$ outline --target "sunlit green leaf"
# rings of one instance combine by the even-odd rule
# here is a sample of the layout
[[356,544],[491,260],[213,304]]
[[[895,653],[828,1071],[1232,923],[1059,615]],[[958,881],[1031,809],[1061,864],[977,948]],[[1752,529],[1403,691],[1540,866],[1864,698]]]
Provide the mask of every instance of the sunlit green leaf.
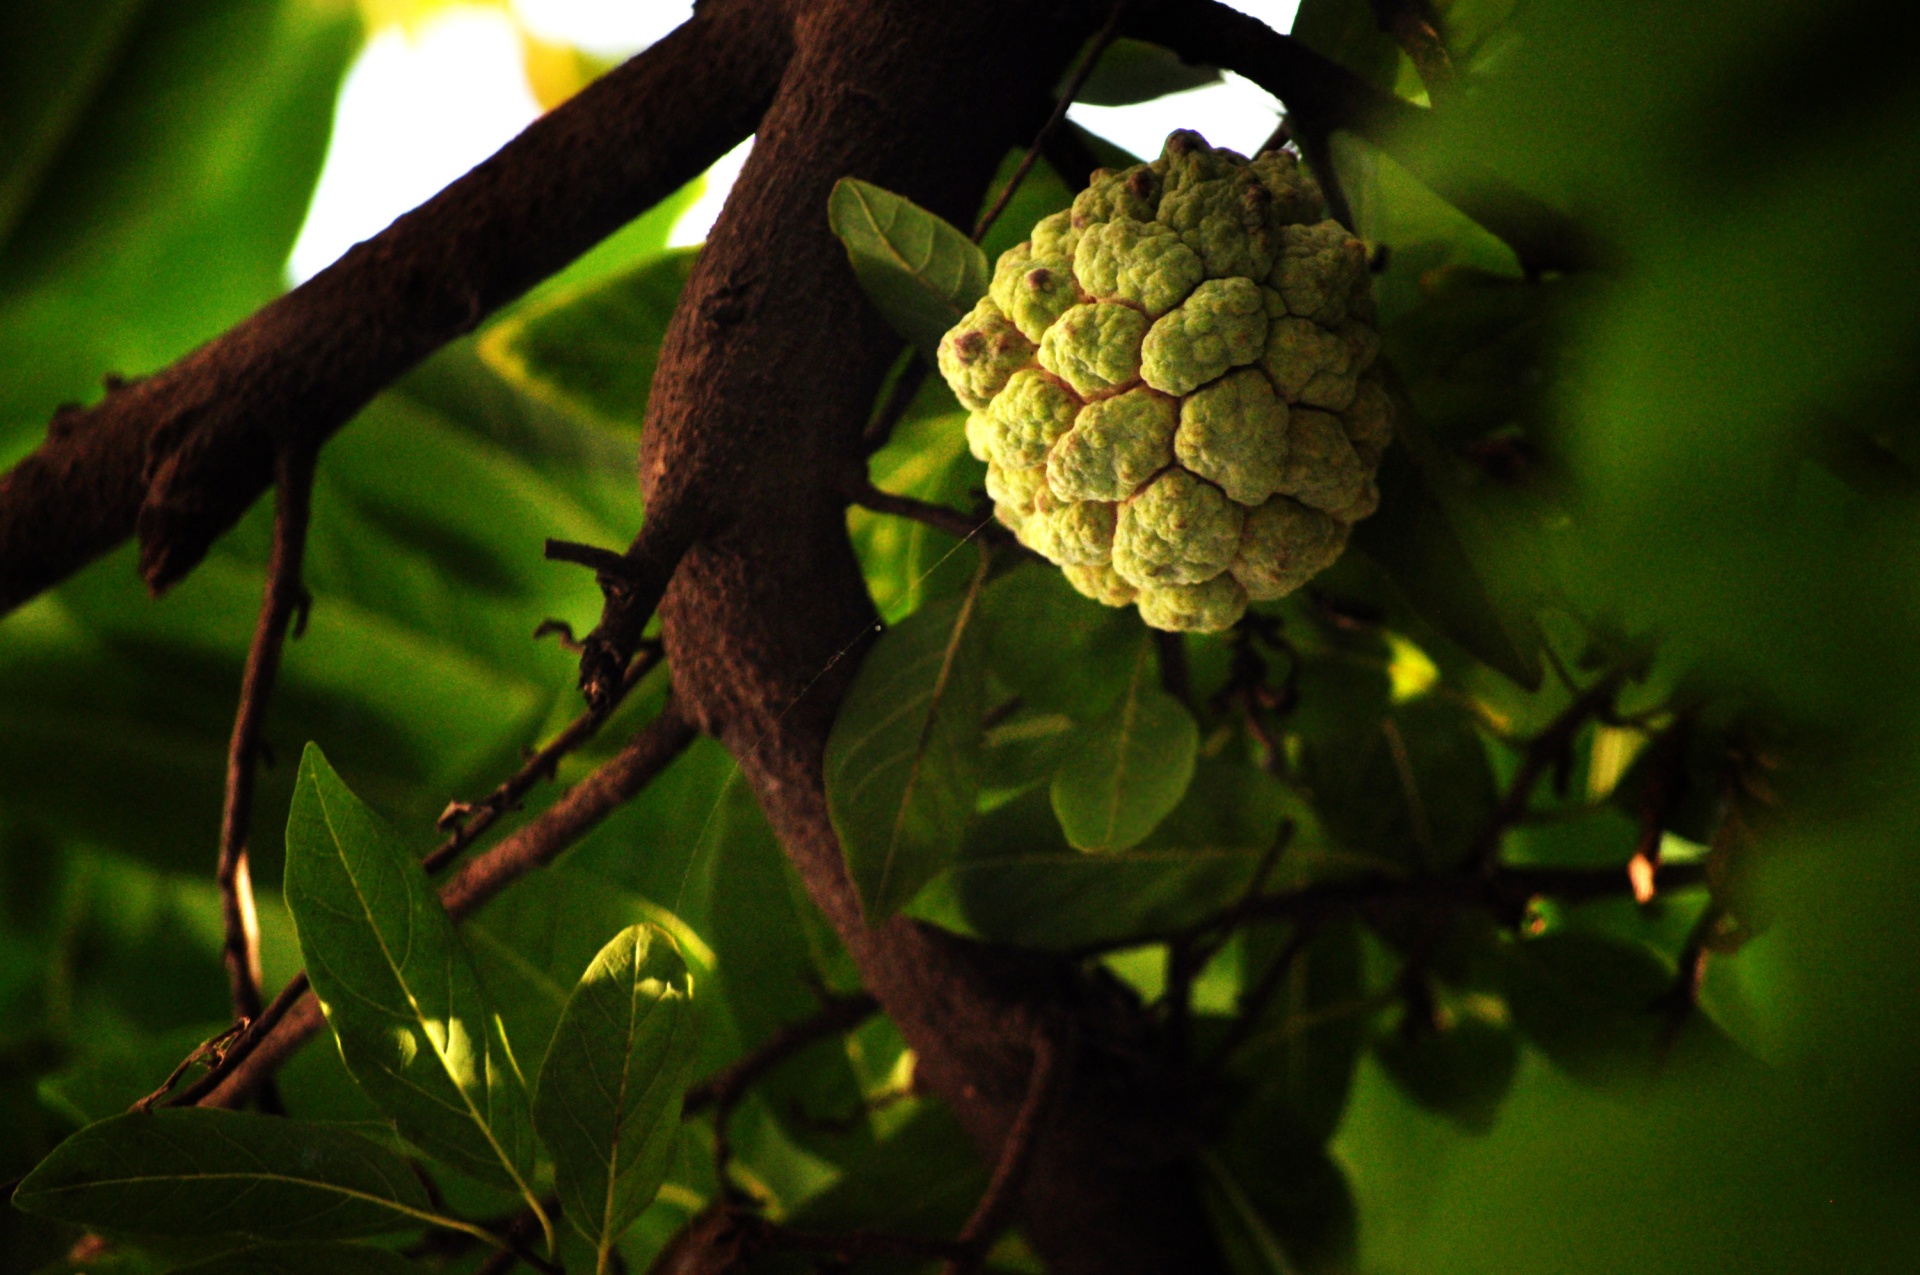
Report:
[[1189,710],[1157,686],[1157,670],[1150,645],[1139,643],[1130,677],[1119,699],[1106,715],[1077,729],[1068,759],[1052,781],[1052,802],[1068,840],[1081,850],[1114,851],[1137,845],[1180,801],[1191,779],[1198,746],[1198,728]]
[[288,1119],[193,1108],[120,1115],[85,1128],[64,1142],[20,1184],[13,1202],[27,1211],[78,1225],[160,1235],[207,1235],[234,1232],[276,1239],[336,1239],[408,1229],[438,1220],[417,1175],[401,1158],[371,1141],[335,1127]]
[[903,197],[858,179],[844,177],[835,184],[828,207],[829,224],[845,246],[854,269],[871,302],[900,334],[931,360],[942,335],[963,317],[987,290],[990,273],[985,255],[962,231]]
[[847,865],[871,925],[884,920],[957,856],[977,790],[984,670],[977,590],[929,605],[884,635],[868,654],[835,722],[824,763],[828,801]]
[[478,1178],[526,1192],[535,1149],[526,1085],[469,957],[419,864],[392,830],[350,792],[316,747],[308,745],[288,824],[286,890],[310,976],[350,1070],[369,1095],[419,1147]]
[[694,1057],[696,1024],[691,1003],[693,987],[686,965],[663,930],[638,924],[621,932],[602,949],[569,998],[542,1070],[534,1112],[540,1133],[553,1155],[563,1216],[595,1246],[601,1270],[607,1269],[612,1246],[653,1199],[665,1175],[679,1132],[680,1109]]

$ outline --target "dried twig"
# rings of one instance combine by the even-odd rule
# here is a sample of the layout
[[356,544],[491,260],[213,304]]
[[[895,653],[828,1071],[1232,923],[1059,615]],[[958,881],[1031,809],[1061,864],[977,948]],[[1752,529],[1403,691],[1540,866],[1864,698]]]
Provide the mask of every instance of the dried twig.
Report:
[[282,448],[276,462],[278,498],[266,583],[258,620],[246,661],[229,748],[217,870],[224,931],[222,956],[227,970],[233,1014],[238,1021],[249,1022],[261,1015],[259,932],[251,880],[248,841],[262,731],[288,628],[305,604],[301,566],[310,508],[314,455],[306,448],[290,443]]

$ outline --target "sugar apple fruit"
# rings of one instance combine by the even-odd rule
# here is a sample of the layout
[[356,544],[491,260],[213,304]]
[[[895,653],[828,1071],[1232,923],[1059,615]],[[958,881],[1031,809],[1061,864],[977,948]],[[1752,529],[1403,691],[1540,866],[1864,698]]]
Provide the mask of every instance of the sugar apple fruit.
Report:
[[1389,398],[1371,370],[1378,350],[1365,246],[1323,213],[1322,193],[1289,152],[1269,151],[1250,161],[1182,130],[1169,136],[1160,159],[1116,172],[1101,169],[1069,209],[1039,221],[1028,240],[1000,255],[988,295],[940,342],[938,366],[969,413],[966,436],[974,455],[988,463],[987,488],[999,518],[1025,545],[1057,564],[1080,592],[1110,606],[1136,605],[1147,624],[1166,630],[1216,631],[1236,623],[1250,600],[1274,600],[1297,588],[1340,555],[1352,524],[1378,504],[1375,472],[1392,432]]

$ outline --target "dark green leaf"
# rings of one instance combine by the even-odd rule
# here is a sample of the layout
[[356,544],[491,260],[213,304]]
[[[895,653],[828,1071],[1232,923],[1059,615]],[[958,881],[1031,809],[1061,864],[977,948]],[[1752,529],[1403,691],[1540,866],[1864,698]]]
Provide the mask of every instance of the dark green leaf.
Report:
[[1342,1169],[1324,1150],[1313,1143],[1241,1144],[1203,1155],[1202,1195],[1235,1275],[1334,1275],[1352,1270],[1357,1247],[1355,1206]]
[[1510,1029],[1473,1015],[1460,1015],[1440,1029],[1399,1031],[1375,1041],[1375,1055],[1400,1088],[1419,1105],[1445,1116],[1470,1132],[1483,1133],[1491,1129],[1519,1065],[1519,1043]]
[[1375,1006],[1366,993],[1360,929],[1351,919],[1328,922],[1297,952],[1291,952],[1292,934],[1272,927],[1247,932],[1243,986],[1253,988],[1268,978],[1275,961],[1290,953],[1292,957],[1253,1033],[1235,1053],[1232,1074],[1248,1087],[1241,1120],[1256,1141],[1269,1140],[1281,1145],[1301,1142],[1318,1147],[1338,1128]]
[[983,938],[1025,946],[1060,950],[1112,945],[1135,937],[1161,934],[1207,918],[1243,897],[1264,855],[1255,849],[1188,848],[1168,850],[1126,850],[1100,854],[1014,855],[966,860],[949,870],[950,884],[971,927]]
[[692,980],[682,959],[663,929],[638,924],[623,931],[601,950],[569,999],[542,1070],[534,1112],[540,1134],[554,1157],[557,1189],[565,1218],[595,1247],[602,1270],[615,1243],[653,1199],[663,1181],[679,1132],[680,1111],[695,1051]]
[[1388,448],[1379,473],[1381,501],[1378,513],[1355,526],[1352,543],[1381,565],[1422,618],[1480,660],[1531,690],[1540,686],[1541,670],[1537,636],[1530,621],[1513,608],[1497,601],[1484,576],[1469,553],[1443,501],[1437,496],[1404,446]]
[[1258,849],[1272,846],[1288,814],[1299,805],[1272,775],[1247,763],[1203,759],[1197,761],[1189,787],[1179,803],[1140,844],[1142,849],[1193,847],[1235,847]]
[[389,1251],[353,1244],[305,1244],[252,1248],[188,1266],[174,1268],[174,1275],[420,1275],[428,1269]]
[[1647,948],[1585,932],[1565,931],[1510,945],[1505,994],[1516,1026],[1554,1062],[1579,1080],[1597,1083],[1650,1070],[1669,1020],[1656,1006],[1673,982],[1667,967]]
[[491,327],[477,347],[483,360],[506,380],[536,397],[602,425],[631,434],[642,424],[660,346],[698,252],[688,249],[654,259],[606,279],[554,290]]
[[338,85],[357,44],[359,27],[353,7],[296,0],[176,0],[145,5],[116,37],[114,5],[58,6],[68,31],[49,46],[26,42],[31,30],[0,30],[15,58],[4,79],[29,94],[50,89],[37,73],[16,80],[17,68],[64,55],[69,83],[51,90],[19,145],[38,176],[9,191],[11,232],[0,252],[0,363],[11,370],[0,386],[0,461],[38,437],[59,402],[96,398],[102,373],[145,374],[229,326],[284,289],[283,271],[324,157]]
[[1150,646],[1143,642],[1138,647],[1130,677],[1117,703],[1106,715],[1076,730],[1068,759],[1052,782],[1052,803],[1068,841],[1079,849],[1094,851],[1122,850],[1139,844],[1180,801],[1192,777],[1198,746],[1198,728],[1190,711],[1157,685],[1157,668]]
[[204,1235],[238,1233],[285,1240],[346,1238],[407,1229],[439,1221],[416,1174],[398,1155],[364,1138],[329,1125],[208,1109],[185,1108],[121,1115],[85,1128],[65,1141],[20,1184],[13,1201],[27,1211],[77,1225],[156,1235]]
[[[712,936],[720,958],[718,983],[739,1036],[739,1051],[758,1048],[783,1027],[818,1012],[818,987],[849,990],[859,985],[840,942],[819,916],[744,781],[729,784],[714,817]],[[819,1041],[774,1070],[759,1087],[771,1117],[785,1136],[808,1151],[837,1163],[859,1153],[873,1141],[872,1122],[862,1117],[867,1095],[844,1040]]]
[[1221,76],[1217,68],[1189,65],[1167,48],[1137,40],[1122,37],[1110,43],[1074,100],[1096,106],[1125,106],[1219,82]]
[[1398,46],[1383,29],[1369,0],[1302,0],[1295,13],[1291,34],[1309,48],[1337,62],[1384,88],[1392,88],[1401,54]]
[[977,791],[984,671],[977,588],[964,596],[933,603],[883,635],[868,654],[835,723],[825,755],[825,782],[834,826],[869,924],[879,924],[957,857]]
[[287,831],[286,897],[295,918],[309,974],[348,1066],[367,1094],[421,1148],[472,1176],[527,1193],[535,1149],[526,1085],[467,953],[415,858],[385,823],[350,792],[315,745],[304,752]]
[[581,970],[590,964],[609,937],[632,925],[646,923],[665,929],[698,972],[712,971],[716,956],[686,924],[665,909],[569,860],[521,880],[480,914],[465,921],[459,928],[493,1003],[504,1022],[523,1070],[537,1073]]
[[1488,824],[1499,799],[1485,750],[1467,712],[1453,702],[1430,698],[1399,705],[1378,718],[1352,720],[1339,735],[1312,740],[1303,767],[1317,811],[1326,827],[1347,850],[1389,863],[1430,870],[1458,865]]
[[991,671],[1031,705],[1063,712],[1084,721],[1104,715],[1126,691],[1145,643],[1139,627],[1129,612],[1103,607],[1076,592],[1052,566],[1035,564],[1016,569],[992,581],[985,590],[981,614],[987,625]]
[[942,336],[986,294],[990,274],[986,255],[962,231],[903,197],[852,177],[836,182],[828,204],[829,223],[847,249],[854,270],[870,300],[896,331],[931,360]]
[[948,1237],[958,1230],[986,1185],[986,1173],[970,1142],[946,1106],[930,1103],[919,1108],[904,1126],[844,1168],[844,1176],[826,1190],[798,1204],[788,1222],[797,1227],[822,1232],[867,1229],[901,1234]]

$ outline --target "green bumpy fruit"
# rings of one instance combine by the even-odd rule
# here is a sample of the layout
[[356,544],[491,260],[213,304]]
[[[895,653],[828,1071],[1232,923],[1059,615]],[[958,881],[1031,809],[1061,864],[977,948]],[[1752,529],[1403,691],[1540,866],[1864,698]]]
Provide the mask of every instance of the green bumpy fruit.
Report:
[[1217,631],[1236,624],[1250,602],[1271,601],[1292,592],[1340,556],[1352,525],[1379,503],[1375,472],[1393,433],[1391,400],[1372,369],[1378,353],[1365,245],[1325,215],[1320,189],[1287,151],[1269,151],[1250,161],[1181,130],[1153,163],[1097,173],[1070,208],[1039,221],[1030,239],[1001,255],[988,296],[942,339],[939,368],[969,412],[965,436],[974,455],[988,463],[987,487],[999,518],[1026,546],[1057,564],[1077,591],[1108,606],[1136,605],[1145,623],[1164,630]]

